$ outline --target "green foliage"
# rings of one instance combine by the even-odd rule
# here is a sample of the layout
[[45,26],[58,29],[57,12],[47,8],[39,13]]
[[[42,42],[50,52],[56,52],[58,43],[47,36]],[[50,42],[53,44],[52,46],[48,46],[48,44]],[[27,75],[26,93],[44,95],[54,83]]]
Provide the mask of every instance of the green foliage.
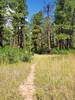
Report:
[[33,15],[32,24],[32,40],[33,46],[33,50],[35,53],[39,53],[42,45],[41,46],[42,42],[42,37],[41,39],[42,35],[42,27],[41,27],[43,16],[42,12],[39,12]]
[[[49,16],[44,16],[44,13],[41,11],[38,12],[34,14],[32,18],[32,22],[31,24],[26,21],[25,18],[26,17],[28,16],[28,12],[27,7],[26,0],[0,0],[0,47],[6,46],[3,48],[1,48],[1,52],[4,52],[0,55],[2,55],[0,58],[3,59],[5,59],[5,62],[11,62],[9,63],[16,62],[19,60],[19,59],[23,61],[28,61],[29,57],[30,59],[31,53],[30,55],[31,50],[36,53],[48,53],[49,45],[49,41],[51,45],[51,48],[57,45],[58,46],[62,48],[63,48],[63,44],[65,49],[65,46],[67,46],[66,48],[70,47],[70,48],[74,47],[75,43],[75,4],[74,6],[75,2],[74,0],[57,0],[55,12],[55,19],[53,24],[54,26],[51,25],[51,20]],[[6,14],[5,9],[8,7],[14,11],[14,13],[13,13],[10,11],[9,10],[11,21],[12,19],[12,31],[10,28],[6,27],[5,26],[5,20],[8,20],[9,18],[9,14]],[[20,49],[17,48],[25,48],[24,50],[28,52],[29,53],[24,53],[24,51],[22,51],[23,54],[20,53]],[[12,49],[10,51],[5,47],[7,46],[11,46],[10,49],[12,46]],[[49,31],[51,34],[52,32],[51,36],[49,36],[48,31],[48,27],[50,28]],[[13,48],[13,47],[16,47],[16,50],[14,49]],[[6,52],[5,54],[3,53]],[[7,59],[5,58],[8,57]],[[19,56],[20,54],[20,58]],[[54,31],[51,31],[52,30]],[[64,41],[61,41],[62,40]],[[15,53],[16,52],[18,53]]]
[[32,17],[33,23],[35,25],[40,25],[42,23],[42,19],[43,15],[41,11],[33,15],[33,19]]
[[[21,61],[30,61],[31,59],[31,36],[29,27],[29,23],[26,23],[26,27],[25,24],[25,18],[28,14],[26,0],[1,0],[0,3],[0,46],[3,48],[0,48],[0,62],[3,63],[15,63]],[[4,24],[9,20],[7,19],[11,19],[12,23],[12,28],[9,27]],[[8,16],[6,13],[8,12],[4,12],[7,11],[4,9],[9,9],[6,7],[8,7],[15,12],[13,14],[10,10],[9,12],[10,14],[10,18],[8,13]],[[3,20],[6,19],[6,22]],[[22,48],[24,49],[21,49]]]
[[70,39],[70,36],[66,34],[61,34],[63,33],[59,34],[56,36],[56,39],[61,40],[59,39],[67,40],[65,39]]
[[32,59],[30,54],[26,53],[28,54],[23,54],[22,59],[21,57],[21,61],[26,62],[31,62],[31,58]]
[[75,49],[61,49],[61,50],[57,48],[53,48],[51,52],[51,54],[58,54],[56,55],[65,54],[71,54],[69,53],[74,54],[75,53]]
[[[75,16],[74,12],[75,6],[74,7],[75,1],[73,0],[57,0],[57,2],[55,12],[55,31],[54,29],[55,33],[56,37],[55,35],[56,39],[57,41],[58,39],[58,41],[62,39],[64,40],[68,39],[71,41],[66,44],[69,44],[70,49],[72,47],[74,47],[74,41],[75,43],[74,39],[75,41],[74,36],[75,29],[74,31],[75,20],[74,22],[75,18],[74,16]],[[61,44],[59,41],[59,46]]]
[[32,54],[28,52],[24,49],[23,50],[18,48],[8,47],[3,47],[5,48],[0,48],[0,63],[14,63],[22,61],[24,62],[31,61],[31,58]]
[[4,41],[3,42],[4,46],[9,45],[11,44],[11,40],[13,37],[13,32],[10,28],[6,27],[4,27],[4,32],[3,39]]
[[26,25],[23,30],[24,32],[24,46],[28,52],[31,52],[32,46],[32,34],[30,30],[30,26],[28,25]]

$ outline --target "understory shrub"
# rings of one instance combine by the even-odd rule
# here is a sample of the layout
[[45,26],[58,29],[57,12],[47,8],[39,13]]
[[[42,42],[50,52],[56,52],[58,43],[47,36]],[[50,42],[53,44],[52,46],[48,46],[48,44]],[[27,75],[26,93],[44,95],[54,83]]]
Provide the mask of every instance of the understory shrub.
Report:
[[3,47],[5,48],[0,48],[0,63],[11,63],[9,64],[13,63],[20,62],[20,61],[27,62],[31,60],[31,58],[32,54],[25,49],[16,48],[10,47]]
[[54,48],[51,50],[51,54],[66,54],[75,53],[75,49],[64,49]]

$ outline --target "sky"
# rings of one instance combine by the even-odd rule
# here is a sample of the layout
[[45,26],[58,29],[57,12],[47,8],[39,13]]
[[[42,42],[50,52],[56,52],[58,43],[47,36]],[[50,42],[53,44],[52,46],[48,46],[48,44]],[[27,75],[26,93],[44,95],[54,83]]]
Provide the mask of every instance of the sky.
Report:
[[32,16],[32,15],[41,10],[49,3],[50,3],[52,9],[50,10],[52,10],[51,14],[52,16],[55,8],[55,1],[57,0],[27,0],[28,9],[29,15],[28,20],[30,20]]

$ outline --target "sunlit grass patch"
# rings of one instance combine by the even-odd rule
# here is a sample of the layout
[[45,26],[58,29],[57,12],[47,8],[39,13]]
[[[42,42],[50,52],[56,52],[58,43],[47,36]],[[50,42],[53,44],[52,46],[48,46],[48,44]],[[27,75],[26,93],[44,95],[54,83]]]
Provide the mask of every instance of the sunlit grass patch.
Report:
[[36,67],[36,76],[35,80],[36,90],[36,96],[37,100],[74,100],[75,98],[75,56],[73,55],[58,55],[60,56],[54,55],[51,56],[46,55],[42,56],[41,55],[40,59],[38,55],[36,59],[38,60],[39,58],[39,60]]
[[0,100],[23,100],[23,99],[19,93],[18,88],[21,83],[25,80],[28,75],[30,71],[30,65],[31,67],[30,63],[17,63],[19,64],[5,65],[0,65]]

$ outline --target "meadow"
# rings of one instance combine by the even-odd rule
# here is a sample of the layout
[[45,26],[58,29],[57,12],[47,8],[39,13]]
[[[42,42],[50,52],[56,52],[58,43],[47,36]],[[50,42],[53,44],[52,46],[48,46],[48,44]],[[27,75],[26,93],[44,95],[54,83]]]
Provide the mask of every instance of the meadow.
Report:
[[75,100],[75,55],[73,54],[69,54],[67,55],[34,55],[34,58],[31,63],[21,62],[13,64],[1,64],[0,67],[0,100],[24,100],[24,99],[20,94],[18,90],[19,87],[27,78],[28,77],[31,70],[31,65],[34,64],[35,64],[35,77],[34,82],[35,88],[35,92],[34,96],[35,96],[33,100],[65,100]]
[[35,78],[36,94],[35,92],[36,98],[38,100],[75,100],[75,55],[45,55],[41,56],[43,55],[39,56],[37,54],[37,57],[35,57],[36,61],[38,61],[37,65],[36,66]]
[[0,100],[23,100],[22,96],[20,95],[18,89],[20,84],[24,82],[24,81],[28,75],[30,71],[30,63],[24,63],[20,62],[22,63],[11,64],[3,65],[5,64],[1,65],[0,66]]

